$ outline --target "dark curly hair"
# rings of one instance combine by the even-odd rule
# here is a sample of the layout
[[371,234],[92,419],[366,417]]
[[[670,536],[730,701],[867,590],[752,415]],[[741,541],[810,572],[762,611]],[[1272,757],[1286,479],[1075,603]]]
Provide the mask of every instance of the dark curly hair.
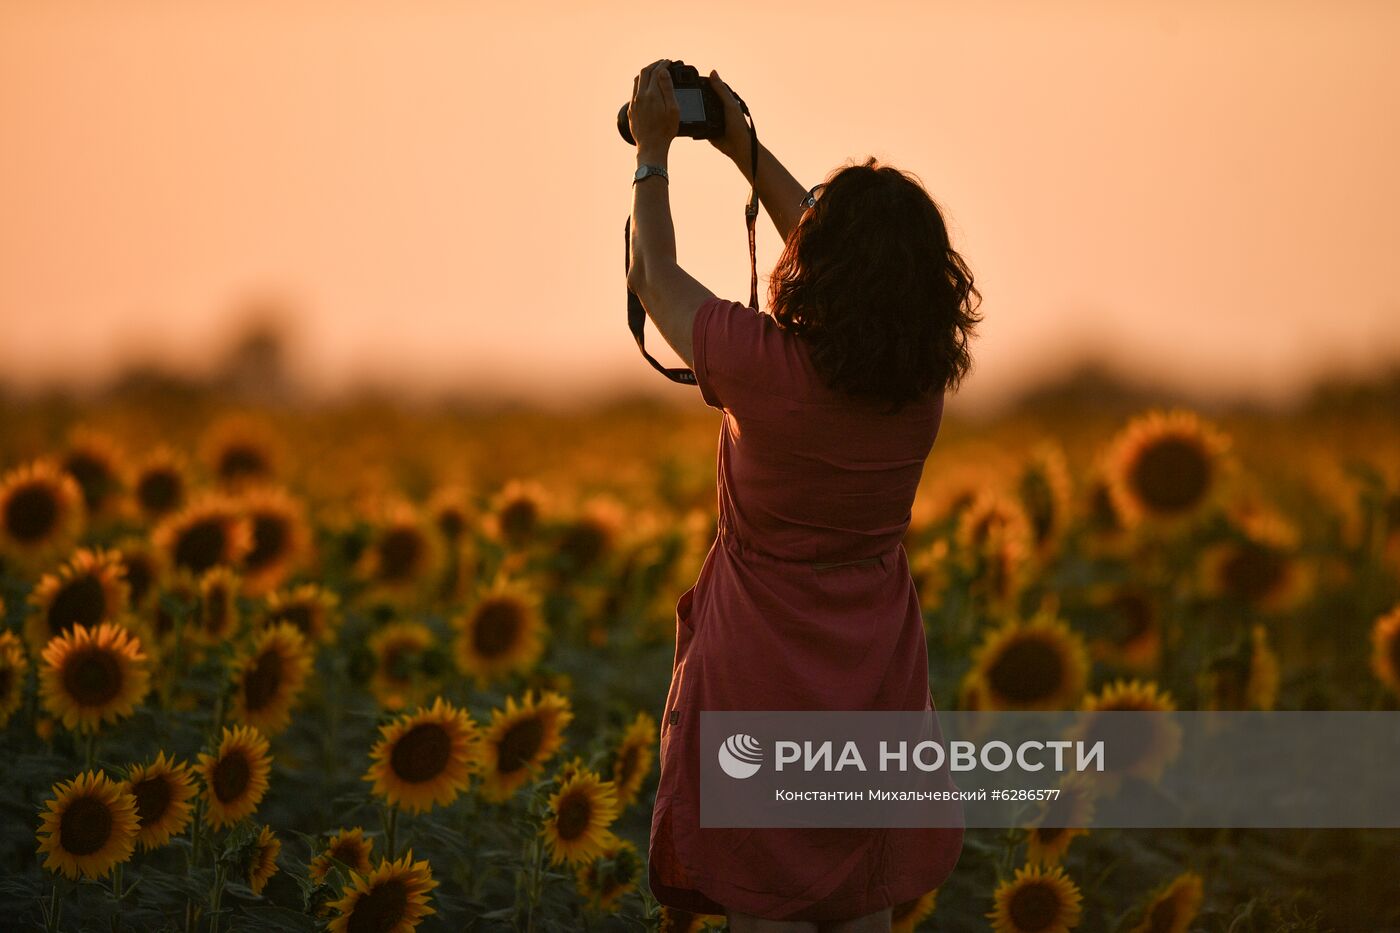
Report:
[[966,263],[951,246],[941,211],[916,177],[872,158],[839,168],[816,190],[816,200],[790,233],[769,282],[769,305],[775,320],[807,341],[815,368],[831,388],[889,403],[892,412],[932,391],[956,389],[972,364],[968,347],[981,299]]

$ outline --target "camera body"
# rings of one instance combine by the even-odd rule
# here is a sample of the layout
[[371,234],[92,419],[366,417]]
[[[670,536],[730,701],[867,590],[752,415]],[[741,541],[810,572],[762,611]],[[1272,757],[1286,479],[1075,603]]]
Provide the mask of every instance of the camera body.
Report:
[[[680,107],[680,119],[677,135],[698,139],[710,139],[722,137],[725,131],[724,106],[706,76],[701,76],[695,67],[676,59],[668,65],[676,100]],[[629,119],[630,101],[622,106],[618,116],[618,129],[623,139],[630,145],[636,144],[630,130]]]

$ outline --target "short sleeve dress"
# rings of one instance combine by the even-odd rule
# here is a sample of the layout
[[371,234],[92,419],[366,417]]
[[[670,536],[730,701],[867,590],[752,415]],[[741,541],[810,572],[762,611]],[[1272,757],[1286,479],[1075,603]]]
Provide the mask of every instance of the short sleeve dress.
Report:
[[962,848],[962,828],[701,828],[699,824],[699,714],[700,710],[933,710],[923,619],[902,543],[921,473],[942,419],[942,393],[894,414],[826,388],[813,366],[805,342],[772,318],[741,303],[712,297],[700,306],[693,325],[694,369],[703,399],[723,412],[717,457],[718,533],[693,586],[678,598],[673,674],[660,724],[660,774],[649,839],[649,883],[654,897],[663,905],[698,913],[740,912],[774,920],[838,920],[861,916],[917,898],[940,885],[953,870]]

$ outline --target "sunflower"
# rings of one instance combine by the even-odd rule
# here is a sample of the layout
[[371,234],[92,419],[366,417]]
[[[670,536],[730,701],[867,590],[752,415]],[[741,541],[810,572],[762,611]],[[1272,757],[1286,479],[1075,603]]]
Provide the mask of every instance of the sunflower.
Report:
[[217,565],[237,566],[251,545],[251,531],[248,523],[233,500],[217,495],[207,495],[178,512],[166,517],[152,532],[152,540],[163,553],[172,567],[199,575]]
[[1153,411],[1130,422],[1110,444],[1107,481],[1118,510],[1130,524],[1146,521],[1173,523],[1199,515],[1218,493],[1229,465],[1227,458],[1229,440],[1190,411],[1174,410],[1169,412]]
[[198,580],[198,599],[194,616],[193,634],[196,641],[206,645],[217,645],[225,642],[239,632],[241,620],[238,598],[240,580],[237,574],[227,566],[218,565],[203,573]]
[[1052,865],[1060,862],[1075,837],[1088,834],[1088,826],[1092,820],[1094,811],[1094,787],[1092,782],[1075,773],[1069,773],[1061,780],[1058,797],[1040,804],[1038,816],[1033,825],[1027,828],[1027,863]]
[[336,863],[340,863],[350,871],[365,875],[371,871],[372,840],[366,839],[361,826],[348,829],[342,829],[331,836],[324,850],[312,860],[308,868],[310,878],[318,883],[323,883]]
[[79,430],[74,436],[61,460],[61,468],[76,480],[81,490],[88,517],[95,518],[109,513],[125,488],[124,476],[126,469],[120,449],[109,436],[89,430]]
[[505,545],[514,549],[523,548],[536,538],[541,521],[548,510],[548,498],[543,488],[533,481],[511,480],[493,498],[486,524],[487,531]]
[[1068,878],[1061,867],[1045,868],[1033,864],[1017,869],[1013,878],[1001,882],[994,894],[995,909],[987,914],[996,933],[1066,933],[1078,924],[1081,914],[1081,894],[1074,882]]
[[938,612],[950,583],[949,564],[950,547],[947,538],[939,537],[927,546],[916,549],[909,556],[909,567],[922,611],[926,616]]
[[279,586],[286,577],[300,566],[310,547],[310,533],[303,504],[284,490],[273,488],[261,488],[249,492],[243,498],[243,509],[251,527],[252,543],[241,564],[246,590],[249,594],[260,595]]
[[133,496],[136,506],[146,519],[156,521],[183,508],[190,496],[191,484],[187,464],[183,455],[168,447],[162,446],[155,450],[145,458],[135,472],[132,485]]
[[274,626],[262,629],[254,635],[252,649],[236,664],[233,674],[234,699],[233,715],[236,720],[255,727],[268,737],[280,733],[290,723],[290,712],[297,700],[312,665],[312,657],[304,638],[293,625],[280,623]]
[[416,509],[405,501],[383,507],[384,517],[376,526],[357,564],[358,575],[369,583],[374,594],[385,597],[403,597],[412,595],[424,581],[432,576],[442,561],[442,543],[437,536],[429,533]]
[[1278,658],[1269,645],[1266,629],[1257,623],[1251,627],[1249,643],[1243,648],[1216,660],[1205,674],[1203,692],[1206,698],[1206,708],[1213,710],[1272,710],[1277,700],[1280,672]]
[[341,898],[329,905],[340,913],[329,925],[329,933],[409,933],[416,928],[423,918],[436,912],[428,904],[429,892],[439,884],[433,879],[428,861],[414,862],[411,850],[396,862],[381,860],[378,868],[366,874],[352,873],[350,883],[343,888]]
[[0,552],[7,552],[17,557],[37,561],[64,550],[81,532],[85,523],[85,510],[81,491],[76,481],[49,461],[40,460],[14,469],[0,477]]
[[698,914],[664,905],[662,905],[659,917],[659,933],[697,933],[702,930],[715,929],[723,926],[725,917],[718,915]]
[[456,657],[459,667],[465,672],[475,676],[479,684],[483,685],[513,672],[528,670],[539,658],[543,650],[542,634],[544,629],[536,598],[522,587],[508,584],[498,584],[480,595],[472,609],[457,621]]
[[270,826],[264,824],[248,855],[247,882],[254,895],[260,895],[267,882],[278,870],[277,859],[281,849],[281,842],[275,835]]
[[640,711],[625,731],[613,762],[612,780],[616,787],[619,805],[625,807],[636,799],[643,783],[649,775],[653,764],[658,737],[657,722],[647,711]]
[[197,793],[192,774],[186,764],[165,757],[162,750],[151,763],[130,768],[123,787],[135,797],[139,825],[137,841],[143,849],[150,850],[166,845],[172,837],[182,833],[191,819],[191,801]]
[[1266,612],[1283,612],[1296,605],[1306,594],[1310,581],[1304,565],[1296,553],[1298,533],[1278,516],[1262,512],[1240,520],[1241,533],[1237,538],[1210,547],[1203,553],[1200,564],[1201,587],[1207,595],[1232,599]]
[[1377,619],[1372,628],[1372,651],[1371,664],[1376,677],[1396,694],[1400,696],[1400,604],[1388,613]]
[[462,487],[451,485],[438,488],[428,501],[427,510],[432,522],[442,536],[447,542],[455,544],[462,539],[472,519],[472,512]]
[[1102,635],[1091,640],[1090,649],[1094,658],[1120,667],[1142,671],[1154,668],[1159,660],[1162,644],[1162,633],[1157,604],[1147,591],[1137,586],[1122,585],[1096,591],[1092,598],[1093,606],[1099,611]]
[[128,605],[129,589],[124,579],[125,566],[116,552],[99,550],[79,549],[57,573],[45,574],[29,598],[32,609],[25,627],[27,640],[34,652],[39,653],[51,638],[63,634],[76,625],[94,627],[104,622],[115,622]]
[[131,714],[149,690],[150,674],[140,640],[124,627],[104,622],[95,628],[76,626],[66,633],[49,641],[43,651],[39,676],[41,699],[46,710],[71,730],[94,733],[104,722],[110,723]]
[[576,866],[576,886],[578,891],[586,900],[590,908],[596,911],[611,911],[617,909],[622,896],[635,889],[643,867],[636,848],[630,841],[615,836],[603,846],[597,858]]
[[104,877],[117,865],[128,860],[133,853],[138,835],[137,801],[121,783],[111,780],[101,771],[89,771],[52,788],[53,799],[47,802],[38,832],[39,852],[45,854],[44,869],[57,872],[72,880],[82,877],[93,879]]
[[199,754],[197,769],[205,785],[206,817],[215,830],[234,824],[255,812],[268,788],[271,763],[267,740],[257,729],[248,726],[224,727],[219,746],[214,754]]
[[1081,638],[1058,619],[1042,612],[1026,623],[1011,622],[989,633],[973,657],[972,675],[982,684],[983,708],[1009,710],[1059,710],[1072,709],[1085,690],[1089,666],[1086,649]]
[[329,643],[334,641],[339,619],[339,600],[334,592],[317,585],[308,583],[269,594],[260,625],[269,626],[284,622],[295,626],[310,643]]
[[1108,476],[1108,466],[1100,465],[1087,487],[1082,502],[1083,522],[1094,548],[1101,552],[1111,552],[1122,548],[1126,541],[1128,521],[1114,495]]
[[914,899],[893,905],[891,909],[891,933],[912,933],[921,922],[933,914],[936,906],[938,889],[933,889]]
[[573,717],[569,702],[563,695],[544,690],[536,700],[533,690],[527,690],[518,705],[513,697],[507,696],[505,710],[494,709],[484,737],[482,797],[492,802],[505,802],[556,752],[563,742],[563,730]]
[[591,500],[580,513],[565,523],[559,531],[555,547],[561,570],[569,574],[583,573],[596,567],[614,552],[624,518],[621,507],[610,499]]
[[1029,520],[1018,501],[986,489],[960,512],[956,534],[958,558],[973,579],[972,589],[994,606],[1009,606],[1020,591],[1025,581],[1026,564],[1031,554],[1031,534]]
[[616,820],[619,811],[615,787],[611,781],[604,781],[593,771],[583,770],[575,773],[549,798],[549,810],[540,831],[550,852],[551,864],[563,861],[574,864],[595,859],[615,837],[608,827]]
[[373,793],[381,796],[391,805],[410,812],[423,812],[437,805],[447,806],[469,786],[471,773],[478,767],[481,753],[481,731],[468,714],[438,697],[431,707],[423,707],[381,727],[381,737],[371,752],[372,765],[363,779],[373,782]]
[[[28,662],[22,642],[10,631],[0,631],[0,728],[5,727],[12,715],[23,705],[25,680],[28,668]],[[0,616],[3,616],[3,603],[0,603]]]
[[161,552],[143,538],[128,537],[118,541],[115,552],[122,566],[124,579],[128,589],[128,607],[137,612],[150,608],[165,577],[166,569]]
[[[1091,776],[1103,782],[1105,790],[1111,789],[1121,777],[1129,775],[1146,780],[1155,780],[1180,750],[1181,727],[1166,714],[1175,711],[1175,705],[1169,693],[1160,690],[1156,684],[1139,680],[1126,681],[1120,679],[1107,685],[1097,694],[1086,697],[1083,706],[1084,713],[1074,728],[1077,737],[1089,748],[1102,738],[1106,729],[1111,740],[1105,739],[1104,770]],[[1155,713],[1161,715],[1138,717],[1139,723],[1130,732],[1123,727],[1121,718],[1100,719],[1099,714],[1112,714],[1118,712]]]
[[1058,446],[1048,444],[1035,449],[1022,468],[1016,482],[1017,496],[1029,523],[1031,549],[1042,559],[1051,556],[1069,525],[1071,496],[1070,480],[1064,454]]
[[385,625],[370,636],[368,646],[374,660],[374,667],[369,686],[379,703],[390,710],[421,704],[436,690],[439,680],[436,660],[438,649],[436,635],[423,623],[399,621]]
[[225,418],[212,426],[201,441],[202,457],[218,480],[225,488],[236,489],[247,485],[268,482],[275,478],[281,458],[280,445],[270,428],[260,420],[240,415],[234,415]]
[[1203,879],[1195,872],[1187,871],[1178,876],[1150,901],[1145,909],[1144,919],[1128,933],[1187,933],[1200,907],[1203,897]]

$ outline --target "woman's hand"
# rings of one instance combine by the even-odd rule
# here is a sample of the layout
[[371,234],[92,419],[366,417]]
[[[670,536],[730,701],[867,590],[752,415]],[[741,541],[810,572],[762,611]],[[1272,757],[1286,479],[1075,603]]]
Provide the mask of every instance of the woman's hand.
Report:
[[751,143],[747,125],[737,100],[716,71],[712,70],[708,77],[710,85],[724,106],[725,134],[721,137],[713,138],[709,140],[714,147],[734,161],[744,160],[742,164],[747,167],[752,160]]
[[680,108],[676,99],[669,70],[670,60],[662,59],[644,68],[634,80],[634,90],[628,113],[628,123],[639,153],[665,154],[678,131],[680,119]]

